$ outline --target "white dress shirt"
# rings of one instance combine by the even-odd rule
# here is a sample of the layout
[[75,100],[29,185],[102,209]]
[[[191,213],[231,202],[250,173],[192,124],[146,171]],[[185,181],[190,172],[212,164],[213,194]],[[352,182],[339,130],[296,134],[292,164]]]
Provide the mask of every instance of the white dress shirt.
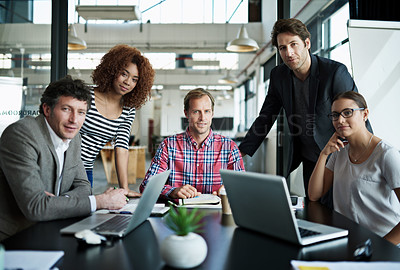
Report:
[[[58,172],[58,176],[60,180],[55,192],[56,192],[55,196],[59,196],[61,183],[62,181],[62,172],[64,164],[65,155],[65,151],[68,149],[71,139],[67,139],[66,141],[62,140],[54,131],[48,123],[46,118],[46,122],[50,135],[53,144],[59,161],[60,167],[61,168]],[[90,194],[89,198],[91,206],[91,212],[97,211],[96,210],[96,201],[95,196],[91,195]]]

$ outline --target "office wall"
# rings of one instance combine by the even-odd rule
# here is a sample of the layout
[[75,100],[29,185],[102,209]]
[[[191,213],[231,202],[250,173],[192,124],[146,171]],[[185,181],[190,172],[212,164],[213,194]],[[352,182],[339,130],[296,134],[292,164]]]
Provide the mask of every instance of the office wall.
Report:
[[[188,91],[175,90],[169,89],[162,92],[162,97],[159,111],[161,114],[159,118],[159,123],[155,122],[155,125],[159,125],[160,129],[160,136],[169,136],[183,131],[181,127],[181,118],[186,116],[184,114],[183,103],[184,97]],[[215,99],[214,117],[234,117],[235,107],[239,105],[234,102],[233,94],[231,93],[231,99],[218,99],[217,96],[221,95],[220,91],[215,91],[211,92]],[[237,126],[236,119],[234,119],[234,128],[230,131],[216,131],[219,133],[226,136],[231,137],[235,136],[237,130]]]
[[398,117],[399,113],[400,87],[400,56],[398,52],[398,48],[400,40],[400,22],[375,21],[363,20],[349,20],[348,30],[351,58],[354,78],[359,90],[366,99],[370,110],[370,119],[375,135],[387,141],[399,150],[400,148],[400,127]]
[[140,141],[140,145],[143,146],[148,146],[149,142],[149,138],[148,134],[149,130],[149,119],[154,119],[154,103],[151,99],[150,101],[146,102],[144,106],[143,106],[138,110],[136,111],[136,115],[135,120],[132,127],[131,134],[133,133],[135,135],[135,139]]

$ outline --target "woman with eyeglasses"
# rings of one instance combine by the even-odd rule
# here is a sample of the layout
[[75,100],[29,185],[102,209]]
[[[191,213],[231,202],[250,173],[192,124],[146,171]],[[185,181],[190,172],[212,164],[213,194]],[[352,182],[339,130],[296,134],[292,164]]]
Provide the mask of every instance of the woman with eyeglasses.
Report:
[[331,112],[328,116],[331,120],[336,131],[321,152],[309,182],[308,194],[311,201],[318,201],[333,185],[333,202],[335,210],[397,245],[400,241],[400,152],[391,146],[383,140],[372,134],[366,127],[366,123],[369,113],[365,99],[358,93],[350,91],[338,94],[333,100]]

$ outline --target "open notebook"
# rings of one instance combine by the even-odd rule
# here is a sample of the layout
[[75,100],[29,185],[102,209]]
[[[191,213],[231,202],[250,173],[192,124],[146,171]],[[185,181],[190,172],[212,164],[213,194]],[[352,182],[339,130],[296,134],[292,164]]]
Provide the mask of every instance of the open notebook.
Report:
[[153,176],[152,176],[149,181],[146,188],[143,193],[133,214],[94,214],[80,221],[61,229],[61,234],[73,234],[82,230],[89,229],[97,233],[108,236],[123,237],[141,224],[149,217],[165,183],[170,173],[169,170]]
[[292,209],[292,205],[285,178],[279,176],[249,172],[238,172],[230,170],[220,170],[221,176],[226,189],[234,220],[237,225],[245,228],[254,230],[262,233],[300,245],[307,245],[349,235],[347,230],[311,222],[304,220],[296,219]]
[[202,205],[206,204],[215,205],[219,204],[221,201],[220,197],[216,196],[218,195],[208,194],[201,194],[197,196],[192,198],[184,199],[179,199],[179,205]]
[[[129,200],[129,204],[128,202],[123,208],[116,210],[112,210],[108,211],[109,213],[120,214],[133,214],[136,210],[138,206],[140,199],[141,198],[134,198]],[[167,206],[165,206],[165,203],[156,203],[153,208],[151,212],[151,216],[162,216],[168,212],[170,208]]]

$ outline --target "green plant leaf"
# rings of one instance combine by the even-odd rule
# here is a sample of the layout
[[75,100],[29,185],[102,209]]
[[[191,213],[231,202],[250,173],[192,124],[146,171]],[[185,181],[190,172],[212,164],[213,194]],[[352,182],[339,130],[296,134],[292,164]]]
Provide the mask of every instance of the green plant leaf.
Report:
[[201,222],[206,213],[202,212],[199,212],[197,208],[190,210],[184,207],[175,207],[170,203],[170,210],[168,215],[166,216],[165,221],[166,226],[172,230],[178,235],[182,236],[186,235],[191,232],[201,232],[200,228],[203,226],[203,222]]

